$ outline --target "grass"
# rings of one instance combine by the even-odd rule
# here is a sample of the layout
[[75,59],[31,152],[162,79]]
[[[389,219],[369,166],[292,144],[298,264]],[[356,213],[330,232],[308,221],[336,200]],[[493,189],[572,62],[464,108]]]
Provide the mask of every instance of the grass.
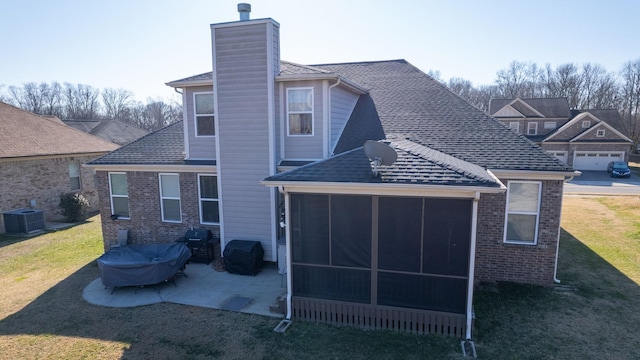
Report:
[[[0,299],[0,358],[81,359],[427,359],[454,359],[462,357],[458,340],[445,337],[371,331],[298,322],[283,334],[272,331],[279,320],[265,317],[167,303],[131,308],[107,308],[88,304],[82,298],[82,289],[98,275],[95,260],[102,252],[99,218],[95,216],[86,223],[70,229],[29,238],[0,237],[0,285],[4,292]],[[483,359],[588,359],[592,358],[625,359],[640,358],[640,350],[635,344],[635,333],[640,320],[640,222],[640,197],[565,197],[558,274],[564,291],[502,282],[476,292],[474,305],[476,316],[474,335],[479,357]]]

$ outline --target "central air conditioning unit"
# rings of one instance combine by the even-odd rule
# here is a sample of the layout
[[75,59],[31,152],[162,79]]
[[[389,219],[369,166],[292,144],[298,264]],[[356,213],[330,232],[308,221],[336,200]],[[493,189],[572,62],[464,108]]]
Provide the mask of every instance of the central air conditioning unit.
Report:
[[28,209],[18,209],[3,213],[5,228],[6,233],[12,233],[16,234],[21,233],[30,233],[39,230],[45,229],[44,213],[42,210]]

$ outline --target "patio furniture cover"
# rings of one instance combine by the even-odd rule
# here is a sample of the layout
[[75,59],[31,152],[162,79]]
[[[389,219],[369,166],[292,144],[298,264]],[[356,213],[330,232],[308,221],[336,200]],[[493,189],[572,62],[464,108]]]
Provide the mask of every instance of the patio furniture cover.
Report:
[[171,278],[182,268],[191,256],[191,252],[187,246],[182,243],[168,243],[164,244],[136,244],[114,248],[104,254],[97,259],[100,276],[103,284],[108,287],[139,286],[156,284]]

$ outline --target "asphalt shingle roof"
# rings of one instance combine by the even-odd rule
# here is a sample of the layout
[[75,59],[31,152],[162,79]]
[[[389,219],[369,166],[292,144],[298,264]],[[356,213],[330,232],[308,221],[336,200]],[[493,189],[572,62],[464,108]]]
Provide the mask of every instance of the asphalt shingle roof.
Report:
[[[536,110],[544,116],[548,118],[568,118],[571,116],[568,101],[566,98],[525,98],[521,100]],[[490,99],[489,114],[494,114],[501,109],[515,100],[516,99]],[[539,115],[524,106],[516,103],[514,107],[524,115],[530,117],[539,117]]]
[[571,168],[549,155],[532,142],[510,130],[496,120],[477,109],[450,91],[444,86],[404,60],[318,65],[311,66],[331,71],[368,88],[383,129],[386,134],[403,134],[412,141],[419,144],[486,168],[512,170],[553,171],[571,172]]
[[142,137],[135,141],[112,152],[90,162],[91,165],[118,164],[162,165],[172,165],[185,164],[183,129],[183,122],[179,121],[166,127]]
[[486,170],[476,165],[465,162],[434,150],[406,140],[394,140],[387,143],[396,151],[398,158],[393,164],[387,166],[382,165],[377,168],[379,176],[373,177],[372,165],[362,147],[348,151],[325,160],[300,167],[296,169],[269,177],[266,181],[286,182],[290,181],[303,182],[320,182],[410,184],[499,187],[502,185],[488,174]]
[[59,120],[37,115],[5,103],[0,102],[0,158],[8,158],[53,155],[63,155],[108,152],[118,148],[117,145],[63,124]]

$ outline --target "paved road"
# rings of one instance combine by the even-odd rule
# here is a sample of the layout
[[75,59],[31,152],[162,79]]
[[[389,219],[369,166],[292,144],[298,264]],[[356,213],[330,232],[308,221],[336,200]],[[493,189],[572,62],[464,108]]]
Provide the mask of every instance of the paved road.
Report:
[[584,171],[581,176],[577,177],[565,183],[564,190],[564,194],[578,194],[601,195],[640,195],[640,178],[633,174],[629,179],[617,178],[611,178],[607,172],[588,171]]

